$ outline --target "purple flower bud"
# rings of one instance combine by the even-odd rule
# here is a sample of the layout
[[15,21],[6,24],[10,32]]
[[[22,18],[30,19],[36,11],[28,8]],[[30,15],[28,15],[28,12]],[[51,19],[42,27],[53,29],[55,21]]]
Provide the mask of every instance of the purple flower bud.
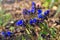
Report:
[[50,10],[46,10],[44,13],[45,17],[46,16],[49,14]]

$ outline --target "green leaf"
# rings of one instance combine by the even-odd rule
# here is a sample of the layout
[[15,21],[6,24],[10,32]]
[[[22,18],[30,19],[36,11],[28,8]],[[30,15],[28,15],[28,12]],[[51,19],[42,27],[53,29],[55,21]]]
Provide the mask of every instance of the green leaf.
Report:
[[0,26],[2,26],[4,22],[2,17],[0,17]]
[[22,36],[22,40],[27,40],[23,37],[25,36]]
[[48,34],[48,32],[44,30],[40,33],[47,35],[45,34]]
[[11,26],[11,27],[9,28],[12,32],[15,28]]
[[55,37],[55,33],[56,35],[55,30],[54,28],[50,28],[50,30],[52,37]]
[[49,28],[46,22],[44,22],[44,29],[48,30],[47,29]]
[[51,0],[46,0],[47,2],[51,2]]
[[42,23],[40,23],[40,26],[42,30],[41,33],[46,35],[47,34],[48,34],[47,30],[49,30],[49,28],[46,22]]
[[5,10],[2,10],[1,8],[0,13],[0,17],[4,15]]
[[44,39],[40,36],[39,35],[38,40],[42,40]]
[[11,18],[11,14],[6,14],[4,17],[5,21],[7,21]]
[[3,23],[3,21],[0,17],[0,27]]
[[58,0],[55,0],[55,2],[58,2]]
[[12,18],[11,14],[7,13],[8,14],[3,15],[0,17],[3,21],[3,25],[1,26],[3,26]]
[[1,18],[4,20],[2,21],[7,21],[11,18],[12,18],[11,14],[7,13],[7,14],[1,16]]
[[49,2],[43,2],[45,3],[41,6],[47,7],[46,8],[49,6]]
[[40,32],[38,38],[38,40],[43,40],[43,38],[41,36],[42,32]]
[[49,28],[46,22],[42,23],[39,23],[40,28],[43,30],[48,30]]
[[39,27],[42,29],[44,29],[44,27],[43,23],[39,23]]

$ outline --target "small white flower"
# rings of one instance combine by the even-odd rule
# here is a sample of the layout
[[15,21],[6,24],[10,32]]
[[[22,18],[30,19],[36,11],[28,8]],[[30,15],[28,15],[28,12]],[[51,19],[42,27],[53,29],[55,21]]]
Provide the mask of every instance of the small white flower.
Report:
[[9,22],[12,23],[14,23],[14,21]]

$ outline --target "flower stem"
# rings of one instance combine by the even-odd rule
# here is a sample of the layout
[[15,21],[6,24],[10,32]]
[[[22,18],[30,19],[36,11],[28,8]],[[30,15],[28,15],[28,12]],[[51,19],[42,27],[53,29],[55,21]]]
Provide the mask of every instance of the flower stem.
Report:
[[54,17],[56,17],[54,18],[58,17],[60,10],[60,5],[59,5],[56,13]]
[[56,0],[51,0],[49,7],[50,9],[52,7],[55,1]]

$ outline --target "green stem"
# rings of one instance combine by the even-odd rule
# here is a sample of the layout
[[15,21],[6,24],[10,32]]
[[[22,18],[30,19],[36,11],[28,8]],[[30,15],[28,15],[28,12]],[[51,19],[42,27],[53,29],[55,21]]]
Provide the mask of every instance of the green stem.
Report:
[[60,5],[59,5],[56,13],[54,17],[56,18],[59,14],[60,10]]
[[51,0],[49,7],[50,9],[52,7],[55,1],[56,0]]

